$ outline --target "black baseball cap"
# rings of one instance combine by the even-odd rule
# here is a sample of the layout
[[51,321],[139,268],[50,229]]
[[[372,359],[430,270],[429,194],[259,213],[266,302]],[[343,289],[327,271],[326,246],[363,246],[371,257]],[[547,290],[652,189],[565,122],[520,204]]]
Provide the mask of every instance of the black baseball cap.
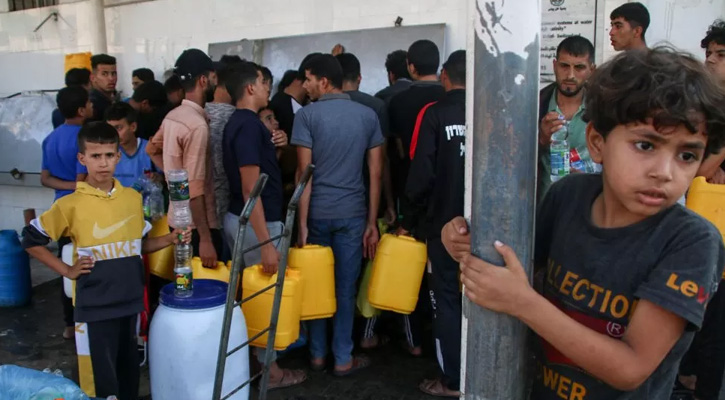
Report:
[[174,73],[179,76],[180,80],[184,82],[191,80],[207,72],[215,71],[214,64],[209,56],[201,50],[192,48],[186,50],[180,55],[176,61],[174,69]]

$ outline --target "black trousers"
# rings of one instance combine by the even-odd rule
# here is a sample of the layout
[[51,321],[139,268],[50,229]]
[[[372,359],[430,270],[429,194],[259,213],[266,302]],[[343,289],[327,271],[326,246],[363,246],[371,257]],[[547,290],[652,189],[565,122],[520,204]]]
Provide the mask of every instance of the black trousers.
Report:
[[[66,297],[64,290],[63,285],[61,285],[60,296],[61,294],[61,304],[63,305],[64,321],[66,327],[74,327],[74,308],[72,302],[72,298]],[[57,241],[58,247],[58,258],[62,258],[62,250],[64,246],[71,243],[70,237],[62,237]]]
[[119,318],[87,323],[89,347],[95,387],[97,397],[105,398],[112,395],[117,396],[119,400],[138,400],[140,370],[138,356],[136,331],[137,321],[137,314]]
[[695,395],[699,400],[717,400],[722,384],[725,371],[725,281],[721,281],[717,291],[707,306],[701,330],[695,336],[689,350],[683,358],[680,368],[680,375],[695,375],[697,380]]
[[429,262],[429,271],[428,282],[430,289],[430,298],[433,315],[433,333],[435,340],[437,358],[441,369],[443,384],[452,390],[460,390],[460,366],[462,309],[461,302],[462,301],[458,276],[459,264],[451,258],[442,244],[440,238],[427,240],[427,247]]

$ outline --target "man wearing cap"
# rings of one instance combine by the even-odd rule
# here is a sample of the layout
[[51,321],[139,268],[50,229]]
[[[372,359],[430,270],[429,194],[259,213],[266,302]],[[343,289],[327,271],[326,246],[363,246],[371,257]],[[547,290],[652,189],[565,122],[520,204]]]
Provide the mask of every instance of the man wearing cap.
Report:
[[[208,120],[204,107],[208,99],[213,98],[217,80],[214,66],[211,59],[199,49],[188,49],[183,52],[176,61],[174,72],[179,78],[185,91],[185,98],[180,105],[167,114],[158,132],[151,140],[147,147],[147,151],[156,165],[164,171],[182,169],[188,172],[190,205],[194,227],[192,238],[193,255],[200,257],[205,267],[214,267],[222,250],[222,234],[219,228],[215,202],[211,161],[209,154],[209,145],[210,137]],[[169,216],[174,212],[170,205]]]

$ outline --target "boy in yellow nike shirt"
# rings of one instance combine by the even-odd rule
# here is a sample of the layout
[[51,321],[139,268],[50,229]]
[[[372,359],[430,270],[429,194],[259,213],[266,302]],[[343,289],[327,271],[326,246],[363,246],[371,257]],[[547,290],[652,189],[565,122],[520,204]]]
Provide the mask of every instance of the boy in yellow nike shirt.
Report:
[[[91,397],[117,396],[121,400],[138,399],[139,371],[136,335],[138,313],[143,310],[144,272],[141,254],[156,251],[176,243],[180,239],[186,242],[190,241],[190,232],[175,231],[166,236],[143,239],[152,227],[144,220],[141,195],[133,189],[123,187],[112,175],[120,158],[119,137],[116,130],[105,122],[94,122],[83,126],[78,135],[78,160],[89,170],[85,181],[78,183],[75,192],[56,201],[49,210],[33,221],[24,231],[23,245],[28,253],[60,274],[74,280],[75,327],[81,388]],[[69,266],[53,255],[44,245],[62,236],[70,237],[74,248],[73,255],[74,265]]]

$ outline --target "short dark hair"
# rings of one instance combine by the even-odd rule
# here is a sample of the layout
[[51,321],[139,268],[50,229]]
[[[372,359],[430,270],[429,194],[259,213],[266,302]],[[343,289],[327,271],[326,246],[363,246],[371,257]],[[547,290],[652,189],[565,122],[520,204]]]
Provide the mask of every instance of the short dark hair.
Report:
[[164,83],[164,87],[167,94],[169,94],[179,90],[183,90],[183,87],[181,83],[181,78],[180,80],[179,76],[174,74],[169,77]]
[[56,98],[57,105],[59,110],[65,119],[70,119],[78,116],[78,109],[85,107],[89,99],[89,94],[87,90],[80,86],[69,86],[60,90],[57,95]]
[[278,87],[277,91],[280,92],[284,91],[293,81],[297,79],[299,73],[295,70],[287,70],[284,74],[278,85]]
[[264,80],[269,83],[270,87],[271,85],[272,87],[274,78],[272,73],[270,69],[265,66],[260,66],[260,70],[262,74]]
[[255,83],[260,70],[258,66],[251,62],[242,62],[244,63],[237,64],[233,66],[230,72],[225,85],[234,103],[236,103],[239,99],[243,98],[246,87]]
[[105,121],[118,121],[124,119],[130,124],[136,122],[138,117],[137,111],[126,102],[115,102],[106,110],[105,117]]
[[86,143],[105,144],[115,144],[118,149],[120,139],[117,130],[104,121],[93,121],[95,122],[90,122],[84,125],[80,130],[77,137],[78,145],[78,153],[84,153],[86,149]]
[[136,77],[138,78],[143,82],[148,82],[153,81],[155,80],[155,76],[152,70],[151,70],[147,68],[138,68],[140,69],[135,69],[132,73],[132,77]]
[[234,64],[243,62],[246,60],[242,59],[239,55],[222,55],[219,61],[219,63],[226,64]]
[[440,57],[439,50],[435,43],[429,40],[423,40],[415,41],[409,48],[407,54],[407,60],[408,64],[412,64],[420,75],[432,75],[437,73],[440,62]]
[[642,36],[643,40],[650,23],[650,15],[646,7],[642,4],[638,2],[633,2],[629,3],[626,3],[613,10],[610,15],[610,21],[620,17],[629,23],[632,28],[642,27]]
[[65,86],[84,86],[90,84],[90,71],[85,68],[72,68],[66,72],[65,77]]
[[407,68],[407,52],[404,50],[397,50],[388,54],[386,58],[385,65],[387,72],[392,73],[396,79],[402,79],[400,78],[410,79],[410,75]]
[[714,21],[712,25],[708,29],[705,38],[702,39],[701,44],[701,48],[706,49],[712,41],[720,45],[725,45],[725,21],[719,19]]
[[343,77],[343,72],[340,64],[335,57],[330,54],[321,54],[311,58],[304,64],[303,69],[319,79],[326,78],[332,86],[338,89],[342,89]]
[[466,50],[457,50],[450,55],[447,61],[443,64],[443,68],[446,72],[451,82],[455,85],[465,85],[466,81]]
[[341,67],[343,75],[343,81],[356,81],[361,74],[361,68],[359,60],[354,54],[350,53],[341,53],[335,57],[339,63]]
[[322,53],[316,52],[315,53],[311,53],[304,57],[298,69],[298,80],[304,82],[306,78],[305,69],[305,65],[308,61],[317,56],[322,55]]
[[715,153],[721,149],[725,143],[725,110],[722,106],[725,101],[725,92],[705,69],[702,63],[689,54],[679,52],[669,47],[657,47],[653,49],[633,50],[621,53],[610,61],[597,68],[588,83],[585,99],[585,121],[591,122],[596,131],[605,137],[617,126],[635,122],[643,122],[652,117],[655,128],[684,125],[690,132],[696,133],[698,124],[703,121],[706,125],[707,145],[707,153]]
[[224,87],[228,79],[229,75],[233,68],[234,64],[228,63],[224,63],[220,62],[216,65],[217,85],[218,86]]
[[143,83],[137,87],[133,94],[132,99],[136,102],[140,103],[145,100],[148,100],[150,106],[154,108],[160,107],[166,104],[168,101],[167,93],[163,84],[157,81],[153,80],[152,81]]
[[112,56],[105,54],[98,54],[91,57],[91,61],[92,69],[96,70],[99,65],[116,65],[116,58]]
[[595,50],[593,44],[587,39],[581,36],[577,35],[568,37],[561,41],[556,50],[556,57],[559,58],[562,51],[576,57],[588,56],[589,62],[594,64]]

